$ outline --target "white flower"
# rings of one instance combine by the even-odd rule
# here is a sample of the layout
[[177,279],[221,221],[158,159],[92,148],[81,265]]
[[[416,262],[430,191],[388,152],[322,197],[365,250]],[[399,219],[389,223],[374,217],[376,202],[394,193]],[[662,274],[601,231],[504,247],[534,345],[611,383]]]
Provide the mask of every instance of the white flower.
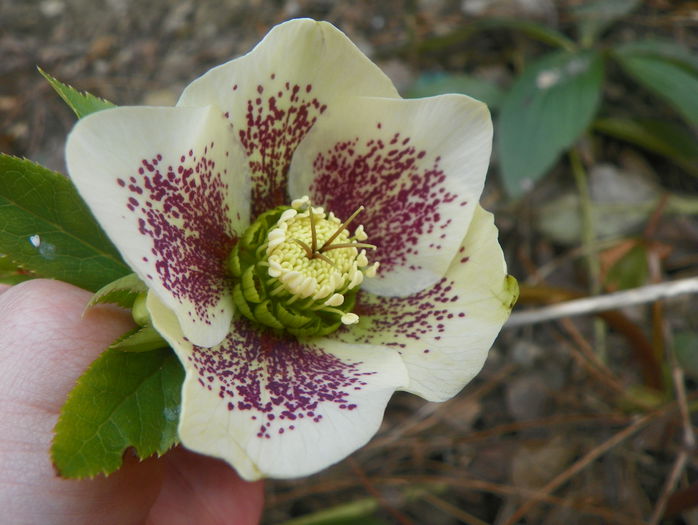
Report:
[[[478,372],[516,297],[516,282],[508,276],[491,215],[478,206],[490,155],[492,126],[486,106],[468,97],[456,94],[417,100],[402,100],[388,78],[331,24],[306,20],[294,20],[275,27],[251,53],[209,71],[186,88],[176,107],[124,107],[97,112],[79,121],[67,142],[67,164],[74,183],[126,260],[149,287],[148,306],[155,327],[172,346],[186,370],[179,433],[183,444],[193,450],[227,460],[246,478],[304,476],[332,464],[367,442],[378,428],[388,399],[395,390],[407,390],[434,402],[451,398]],[[291,238],[290,233],[314,211],[323,235],[364,206],[356,225],[343,230],[341,246]],[[287,205],[275,226],[264,229],[259,250],[239,256],[245,235],[263,223],[265,211]],[[311,323],[320,335],[304,336]],[[288,248],[295,242],[301,256]]]

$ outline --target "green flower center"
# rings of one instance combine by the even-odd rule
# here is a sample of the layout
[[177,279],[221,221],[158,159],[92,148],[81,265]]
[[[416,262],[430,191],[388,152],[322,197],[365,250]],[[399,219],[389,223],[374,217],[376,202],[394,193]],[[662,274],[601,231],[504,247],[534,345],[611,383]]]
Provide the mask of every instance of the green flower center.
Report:
[[351,312],[357,291],[364,279],[375,275],[379,263],[368,264],[367,249],[376,248],[363,242],[368,238],[361,225],[350,234],[348,226],[363,208],[359,209],[343,222],[332,213],[311,205],[308,196],[294,201],[291,206],[282,206],[261,214],[249,227],[235,247],[229,259],[229,267],[236,280],[233,292],[233,298],[238,311],[250,320],[276,330],[288,332],[299,337],[326,335],[333,332],[343,324],[350,325],[358,322],[359,317]]

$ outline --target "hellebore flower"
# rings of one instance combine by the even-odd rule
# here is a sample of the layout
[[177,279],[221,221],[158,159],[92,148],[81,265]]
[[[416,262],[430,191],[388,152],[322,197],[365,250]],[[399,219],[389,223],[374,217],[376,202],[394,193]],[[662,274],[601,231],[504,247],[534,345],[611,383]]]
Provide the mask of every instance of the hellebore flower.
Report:
[[332,464],[366,443],[379,427],[387,401],[396,389],[411,392],[435,402],[453,397],[479,370],[516,297],[516,282],[508,275],[492,217],[478,206],[490,155],[492,128],[487,106],[464,95],[449,95],[417,100],[402,100],[389,79],[331,24],[310,20],[294,20],[275,27],[251,53],[209,71],[186,88],[176,107],[124,107],[100,111],[80,120],[67,141],[67,163],[72,180],[129,265],[149,287],[147,306],[154,326],[174,349],[186,371],[178,436],[187,448],[229,461],[244,478],[305,476]]

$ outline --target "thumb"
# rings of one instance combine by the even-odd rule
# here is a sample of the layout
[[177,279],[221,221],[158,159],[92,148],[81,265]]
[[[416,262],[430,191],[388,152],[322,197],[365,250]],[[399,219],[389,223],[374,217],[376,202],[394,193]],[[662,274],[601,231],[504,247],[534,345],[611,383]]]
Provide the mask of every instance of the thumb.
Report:
[[0,507],[12,523],[129,524],[143,523],[159,490],[161,477],[160,466],[155,460],[139,462],[133,458],[127,459],[123,468],[108,478],[99,476],[92,480],[64,480],[55,474],[49,455],[52,432],[62,405],[76,380],[99,354],[119,336],[132,327],[130,317],[122,310],[102,306],[91,309],[83,318],[83,312],[91,293],[57,281],[31,280],[0,293]]

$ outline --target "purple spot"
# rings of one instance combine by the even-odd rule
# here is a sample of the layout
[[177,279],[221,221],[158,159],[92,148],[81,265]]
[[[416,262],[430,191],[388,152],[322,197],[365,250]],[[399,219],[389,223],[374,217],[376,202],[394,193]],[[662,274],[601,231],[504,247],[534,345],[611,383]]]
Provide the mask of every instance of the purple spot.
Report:
[[231,332],[219,347],[205,348],[195,346],[189,359],[195,367],[200,379],[213,377],[213,383],[219,388],[219,395],[227,400],[228,411],[235,409],[249,413],[251,420],[257,420],[259,415],[264,422],[256,436],[266,438],[273,428],[293,430],[293,425],[286,427],[287,422],[305,418],[319,423],[323,416],[318,413],[323,405],[333,405],[341,409],[353,410],[357,405],[351,401],[349,391],[360,389],[366,384],[360,378],[374,373],[362,371],[357,367],[362,363],[346,363],[314,346],[301,343],[294,339],[278,337],[268,332],[260,332],[244,319],[235,322]]
[[[431,162],[423,160],[427,153],[410,144],[410,138],[396,133],[390,134],[378,123],[375,137],[361,140],[357,138],[337,143],[327,151],[318,153],[313,162],[314,181],[310,189],[313,202],[326,207],[342,218],[348,216],[361,205],[366,205],[366,210],[361,216],[361,220],[370,236],[370,242],[378,247],[373,258],[381,263],[379,273],[389,272],[396,267],[408,265],[408,260],[418,253],[417,245],[424,236],[436,236],[437,228],[443,228],[449,224],[440,212],[456,200],[457,195],[448,191],[445,186],[446,176],[441,167],[438,157]],[[441,245],[432,245],[433,250],[441,249]]]
[[[360,316],[364,316],[371,324],[367,334],[360,338],[358,342],[371,343],[373,333],[392,334],[415,341],[432,338],[439,340],[439,336],[434,337],[434,333],[443,333],[447,327],[441,320],[465,317],[465,313],[452,304],[460,298],[454,292],[453,282],[443,277],[439,282],[427,289],[406,297],[372,297],[370,301],[360,291],[354,311]],[[405,344],[394,341],[385,344],[399,348],[405,348]]]
[[246,101],[245,126],[238,130],[238,136],[249,158],[249,164],[252,174],[252,219],[256,218],[259,214],[274,207],[288,202],[287,187],[287,173],[293,153],[298,145],[327,107],[308,95],[313,88],[309,84],[301,97],[300,86],[277,80],[275,74],[271,74],[268,87],[261,84],[256,87],[256,96]]
[[[163,156],[158,153],[151,161],[143,158],[140,164],[146,168],[147,174],[139,167],[139,177],[130,176],[128,188],[132,195],[142,196],[146,206],[139,207],[139,201],[133,196],[127,197],[126,207],[137,216],[138,233],[151,239],[152,264],[162,284],[176,299],[191,301],[195,306],[196,318],[210,325],[209,308],[218,302],[220,296],[229,286],[226,277],[226,260],[235,241],[228,217],[229,208],[226,202],[228,188],[220,173],[214,170],[215,164],[205,155],[197,156],[192,149],[187,154],[175,156],[179,164],[158,166]],[[141,256],[144,263],[149,261],[149,257]]]

